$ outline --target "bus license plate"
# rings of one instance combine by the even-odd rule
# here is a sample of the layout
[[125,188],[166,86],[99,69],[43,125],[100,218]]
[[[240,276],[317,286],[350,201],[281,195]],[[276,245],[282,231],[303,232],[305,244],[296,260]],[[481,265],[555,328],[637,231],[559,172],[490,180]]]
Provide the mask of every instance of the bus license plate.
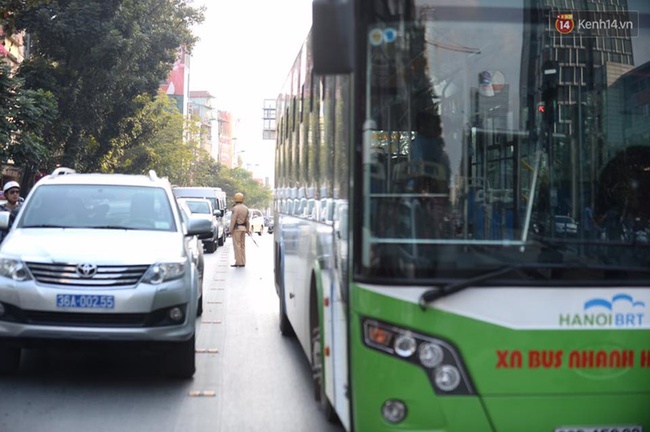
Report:
[[553,432],[643,432],[643,426],[637,425],[626,425],[624,426],[576,426],[556,428]]
[[115,305],[114,296],[108,295],[89,295],[57,294],[57,308],[71,308],[94,309],[113,309]]

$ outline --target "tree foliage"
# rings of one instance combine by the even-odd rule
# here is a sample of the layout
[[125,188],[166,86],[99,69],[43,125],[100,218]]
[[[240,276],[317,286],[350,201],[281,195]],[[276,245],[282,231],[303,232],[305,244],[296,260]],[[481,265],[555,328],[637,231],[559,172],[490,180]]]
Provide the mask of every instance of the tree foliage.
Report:
[[58,103],[57,127],[49,130],[46,138],[56,162],[82,170],[98,170],[108,163],[106,158],[119,153],[112,147],[121,132],[120,126],[124,118],[133,117],[140,107],[137,98],[142,94],[154,96],[157,92],[161,81],[165,80],[175,61],[177,50],[184,45],[190,51],[197,39],[191,32],[191,26],[203,20],[203,8],[195,9],[185,0],[54,0],[25,6],[15,17],[16,29],[28,31],[31,36],[31,57],[21,65],[19,75],[24,77],[27,88],[48,90],[54,94]]
[[271,197],[270,191],[252,178],[249,172],[240,168],[229,169],[218,164],[197,142],[201,131],[197,119],[185,119],[170,99],[159,93],[159,85],[166,79],[174,64],[180,46],[190,52],[196,40],[190,28],[203,21],[204,7],[194,8],[189,0],[4,0],[0,6],[0,24],[8,34],[24,30],[30,35],[30,56],[21,64],[16,77],[0,70],[0,158],[4,162],[12,160],[24,170],[24,178],[30,178],[31,172],[40,167],[51,169],[58,164],[84,171],[143,173],[155,168],[158,175],[168,177],[172,184],[221,187],[230,198],[237,192],[244,192],[248,206],[266,208]]
[[37,167],[49,158],[49,153],[44,140],[44,131],[51,126],[56,116],[56,104],[52,94],[42,89],[30,90],[23,88],[23,80],[11,75],[8,65],[0,62],[0,144],[0,160],[11,161],[20,166],[30,164]]
[[243,192],[246,196],[246,201],[249,206],[266,209],[271,198],[271,192],[252,178],[251,173],[241,168],[230,169],[217,163],[209,153],[199,147],[199,119],[191,118],[184,123],[184,117],[177,109],[174,101],[163,94],[158,94],[156,98],[143,95],[136,99],[141,108],[135,115],[124,120],[120,126],[121,133],[112,145],[116,154],[106,159],[119,162],[104,165],[103,172],[144,173],[151,169],[156,170],[157,174],[168,178],[172,184],[179,186],[205,186],[222,188],[231,200],[236,192]]
[[183,170],[183,161],[191,158],[191,146],[183,141],[184,125],[183,115],[179,112],[173,100],[163,94],[159,94],[154,98],[144,94],[135,98],[135,103],[141,107],[133,116],[123,119],[120,125],[120,134],[113,141],[111,146],[114,152],[107,155],[102,168],[106,171],[116,171],[130,173],[145,173],[154,166],[160,175],[170,176],[171,172]]

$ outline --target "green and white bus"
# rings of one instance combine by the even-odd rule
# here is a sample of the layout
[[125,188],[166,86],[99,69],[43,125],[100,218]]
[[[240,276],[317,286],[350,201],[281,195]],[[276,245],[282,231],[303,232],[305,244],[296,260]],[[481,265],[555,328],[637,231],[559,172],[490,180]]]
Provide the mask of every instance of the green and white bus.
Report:
[[338,418],[346,431],[650,432],[650,205],[650,1],[621,0],[315,0],[312,30],[299,52],[277,101],[274,258],[281,333],[296,336],[313,368],[315,396],[331,419]]

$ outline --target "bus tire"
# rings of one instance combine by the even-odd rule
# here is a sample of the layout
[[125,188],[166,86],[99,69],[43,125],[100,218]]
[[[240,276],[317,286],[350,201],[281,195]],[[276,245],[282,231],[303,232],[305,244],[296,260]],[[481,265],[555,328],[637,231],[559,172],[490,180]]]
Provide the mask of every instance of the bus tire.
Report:
[[314,396],[323,411],[328,422],[334,423],[337,419],[337,416],[334,408],[326,395],[323,380],[323,358],[321,344],[320,330],[318,326],[312,329],[312,373],[314,385]]
[[295,334],[294,330],[290,322],[286,313],[286,306],[283,289],[282,289],[280,293],[279,300],[279,326],[282,336],[294,336]]

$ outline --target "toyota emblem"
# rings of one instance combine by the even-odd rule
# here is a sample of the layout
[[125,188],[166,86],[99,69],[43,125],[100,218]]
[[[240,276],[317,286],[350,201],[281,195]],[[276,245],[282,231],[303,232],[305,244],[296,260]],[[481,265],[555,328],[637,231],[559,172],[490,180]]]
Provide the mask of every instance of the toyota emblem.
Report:
[[97,272],[97,266],[93,264],[85,263],[77,265],[76,271],[79,276],[83,278],[92,278]]

